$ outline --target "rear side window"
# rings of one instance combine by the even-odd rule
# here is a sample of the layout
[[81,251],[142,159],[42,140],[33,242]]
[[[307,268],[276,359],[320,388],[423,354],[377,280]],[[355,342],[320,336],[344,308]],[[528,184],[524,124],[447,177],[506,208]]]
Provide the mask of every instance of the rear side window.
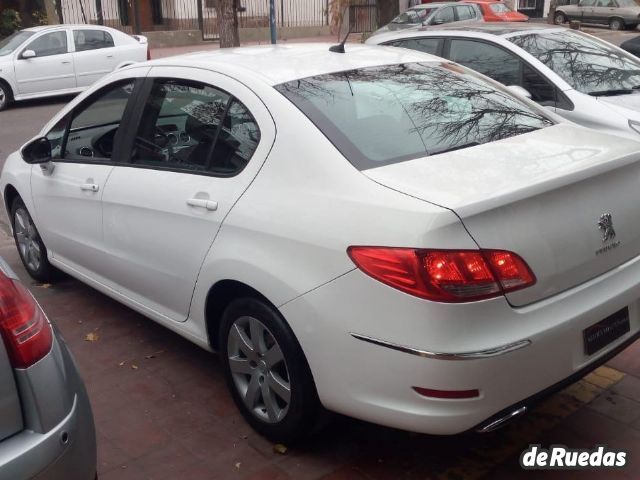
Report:
[[114,42],[112,37],[108,32],[100,30],[94,30],[85,29],[81,30],[74,30],[74,36],[75,48],[77,52],[106,48],[114,47]]
[[507,13],[511,11],[505,4],[501,3],[493,3],[489,4],[489,6],[492,11],[499,14],[502,13]]
[[443,7],[438,10],[435,14],[433,19],[433,23],[438,24],[450,23],[455,21],[453,7]]
[[356,168],[362,170],[494,141],[530,132],[553,124],[549,119],[508,94],[497,90],[474,73],[449,63],[412,63],[366,68],[323,75],[297,80],[276,86],[277,90],[295,104],[327,137]]
[[460,6],[456,6],[456,10],[458,17],[459,21],[472,19],[476,17],[474,8],[472,7],[467,5],[464,5]]
[[204,172],[222,176],[231,176],[240,172],[246,165],[256,149],[260,139],[259,129],[252,115],[243,104],[223,91],[202,83],[183,80],[156,79],[143,111],[132,151],[132,163],[154,167],[197,172]]

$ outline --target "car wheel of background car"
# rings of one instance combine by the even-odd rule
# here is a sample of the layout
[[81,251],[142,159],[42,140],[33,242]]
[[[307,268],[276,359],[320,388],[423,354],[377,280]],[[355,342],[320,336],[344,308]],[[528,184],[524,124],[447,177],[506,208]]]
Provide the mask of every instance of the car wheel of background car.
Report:
[[39,281],[43,282],[47,282],[52,280],[55,269],[49,262],[47,256],[47,250],[34,224],[32,219],[23,202],[20,198],[16,198],[13,202],[11,210],[11,217],[14,239],[22,262],[30,276]]
[[622,19],[618,18],[611,18],[609,22],[610,29],[616,31],[625,29],[624,28],[624,23]]
[[232,301],[223,314],[221,325],[221,353],[226,379],[235,401],[248,423],[258,432],[271,440],[291,443],[302,438],[314,428],[320,411],[318,397],[310,370],[301,348],[291,330],[277,311],[259,298],[243,298]]
[[567,19],[565,15],[561,12],[557,12],[554,17],[554,23],[559,25],[562,24],[566,23]]
[[0,111],[5,110],[13,101],[13,97],[12,92],[9,86],[4,82],[0,80]]

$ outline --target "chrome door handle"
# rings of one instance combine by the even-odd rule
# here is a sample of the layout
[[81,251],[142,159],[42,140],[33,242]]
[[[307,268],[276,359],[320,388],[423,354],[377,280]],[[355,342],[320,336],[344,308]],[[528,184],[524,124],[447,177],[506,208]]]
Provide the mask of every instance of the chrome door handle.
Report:
[[99,191],[99,187],[97,184],[87,183],[86,184],[82,184],[80,187],[81,190],[86,191],[97,192]]
[[60,63],[65,64],[69,64],[72,62],[68,61],[63,61]]
[[107,58],[113,58],[113,54],[109,54],[108,53]]
[[192,198],[187,200],[186,204],[193,207],[204,208],[210,211],[215,211],[218,207],[218,203],[214,201],[210,200],[203,199],[197,198]]

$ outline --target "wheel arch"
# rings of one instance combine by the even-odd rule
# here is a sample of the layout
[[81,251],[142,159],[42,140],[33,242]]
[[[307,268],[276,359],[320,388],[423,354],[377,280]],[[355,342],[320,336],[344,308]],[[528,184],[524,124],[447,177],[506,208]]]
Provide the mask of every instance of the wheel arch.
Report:
[[16,197],[22,199],[22,197],[16,188],[10,183],[8,183],[5,188],[4,194],[3,198],[5,203],[5,207],[9,216],[10,214],[11,207]]
[[[249,297],[257,298],[271,306],[274,310],[279,311],[277,307],[264,295],[254,288],[238,280],[224,279],[217,282],[210,288],[207,294],[205,302],[205,316],[207,336],[211,348],[216,351],[220,350],[220,341],[219,334],[220,322],[225,309],[232,301],[238,298]],[[291,328],[291,327],[285,319],[285,323]]]

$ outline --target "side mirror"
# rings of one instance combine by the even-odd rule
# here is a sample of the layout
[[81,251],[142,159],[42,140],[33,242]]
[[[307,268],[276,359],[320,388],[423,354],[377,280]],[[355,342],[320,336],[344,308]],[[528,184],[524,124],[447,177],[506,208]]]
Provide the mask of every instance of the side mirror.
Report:
[[36,56],[36,55],[35,51],[28,49],[30,50],[24,50],[26,51],[22,52],[21,57],[22,59],[26,59],[35,58]]
[[529,92],[524,88],[518,85],[510,85],[506,88],[517,95],[522,96],[529,99],[532,99],[532,96],[530,92]]
[[439,19],[433,19],[431,22],[432,25],[441,25],[445,23],[443,19],[437,18]]
[[31,164],[37,164],[46,163],[52,160],[52,151],[50,142],[45,136],[32,141],[23,147],[22,152],[22,156],[25,162]]

